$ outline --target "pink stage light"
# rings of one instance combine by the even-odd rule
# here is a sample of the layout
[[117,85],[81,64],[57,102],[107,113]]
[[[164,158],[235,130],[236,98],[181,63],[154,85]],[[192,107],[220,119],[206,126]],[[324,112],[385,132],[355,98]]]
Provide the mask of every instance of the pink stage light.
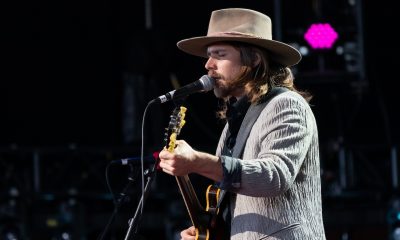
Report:
[[305,40],[308,42],[313,49],[327,49],[331,48],[334,43],[337,39],[338,38],[338,34],[332,27],[329,23],[313,23],[304,35]]

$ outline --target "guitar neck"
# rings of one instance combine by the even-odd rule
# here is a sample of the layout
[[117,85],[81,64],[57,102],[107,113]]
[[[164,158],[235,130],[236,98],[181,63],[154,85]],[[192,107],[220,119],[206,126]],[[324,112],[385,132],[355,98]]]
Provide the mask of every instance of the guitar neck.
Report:
[[[196,229],[196,240],[209,240],[209,231],[207,227],[209,220],[209,214],[206,214],[206,212],[200,203],[198,199],[195,191],[191,183],[188,174],[183,176],[176,176],[177,183],[178,185],[189,215],[193,225]],[[182,128],[185,123],[185,113],[187,109],[182,106],[177,106],[174,110],[170,120],[169,126],[167,129],[164,140],[166,144],[166,148],[169,152],[173,152],[176,146],[176,140]]]
[[176,178],[180,191],[189,214],[190,220],[191,218],[192,224],[196,227],[198,227],[204,223],[200,223],[200,217],[204,214],[204,210],[197,197],[196,193],[190,180],[188,175],[183,175],[185,176],[176,176]]

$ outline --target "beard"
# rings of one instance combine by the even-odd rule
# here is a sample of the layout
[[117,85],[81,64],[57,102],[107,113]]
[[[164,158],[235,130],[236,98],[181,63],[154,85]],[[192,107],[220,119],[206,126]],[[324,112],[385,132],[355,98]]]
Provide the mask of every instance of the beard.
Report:
[[227,98],[234,95],[232,94],[238,89],[231,84],[226,82],[217,81],[215,85],[213,90],[214,94],[217,98]]

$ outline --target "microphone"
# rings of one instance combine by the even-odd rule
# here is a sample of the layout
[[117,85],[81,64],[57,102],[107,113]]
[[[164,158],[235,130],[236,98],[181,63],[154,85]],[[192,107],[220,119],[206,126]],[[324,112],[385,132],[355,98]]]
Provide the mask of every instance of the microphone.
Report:
[[[136,165],[137,164],[139,165],[141,162],[141,157],[127,157],[129,158],[125,158],[111,161],[111,164],[125,165],[132,164]],[[148,156],[144,156],[143,159],[144,163],[154,163],[157,161],[159,152],[154,152],[152,155]]]
[[215,84],[215,79],[212,78],[207,75],[203,75],[200,79],[196,81],[182,87],[176,90],[171,91],[152,100],[151,103],[164,103],[171,100],[175,100],[180,99],[186,97],[191,94],[198,92],[204,92],[212,90]]

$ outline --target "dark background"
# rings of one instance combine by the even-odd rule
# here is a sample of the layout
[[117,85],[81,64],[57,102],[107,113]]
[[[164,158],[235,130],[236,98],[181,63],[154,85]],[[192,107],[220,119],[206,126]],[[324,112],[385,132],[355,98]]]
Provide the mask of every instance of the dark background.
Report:
[[[292,44],[296,47],[307,47],[310,51],[294,69],[297,87],[313,92],[312,107],[319,125],[325,225],[328,239],[390,239],[397,223],[397,171],[399,133],[397,57],[399,49],[395,9],[390,1],[330,1],[324,0],[278,1],[189,1],[179,2],[157,1],[8,1],[0,4],[1,21],[0,144],[0,239],[9,239],[7,233],[12,233],[20,239],[62,239],[62,233],[70,239],[95,239],[105,227],[113,211],[112,197],[107,187],[105,171],[110,161],[131,156],[139,156],[143,140],[143,155],[148,156],[162,148],[164,133],[173,107],[172,103],[151,106],[147,111],[143,129],[144,140],[141,135],[145,107],[150,100],[175,88],[193,82],[206,73],[204,67],[205,60],[187,55],[177,49],[176,42],[188,37],[205,35],[211,10],[229,7],[247,7],[263,12],[272,18],[274,24],[274,38]],[[175,239],[174,234],[187,224],[188,219],[174,179],[161,173],[157,177],[146,206],[140,231],[141,239]],[[198,149],[213,152],[223,124],[215,119],[217,102],[212,93],[192,94],[185,103],[188,108],[186,120],[181,136]],[[312,50],[302,37],[312,22],[330,22],[340,36],[331,50]],[[129,190],[130,196],[115,219],[107,238],[122,238],[127,230],[127,220],[133,216],[141,186],[136,185]],[[118,195],[129,181],[127,176],[134,175],[137,183],[140,179],[137,163],[133,168],[112,165],[108,170],[113,191]],[[339,56],[336,51],[355,42],[356,47]],[[203,183],[195,176],[191,177],[202,195]]]

